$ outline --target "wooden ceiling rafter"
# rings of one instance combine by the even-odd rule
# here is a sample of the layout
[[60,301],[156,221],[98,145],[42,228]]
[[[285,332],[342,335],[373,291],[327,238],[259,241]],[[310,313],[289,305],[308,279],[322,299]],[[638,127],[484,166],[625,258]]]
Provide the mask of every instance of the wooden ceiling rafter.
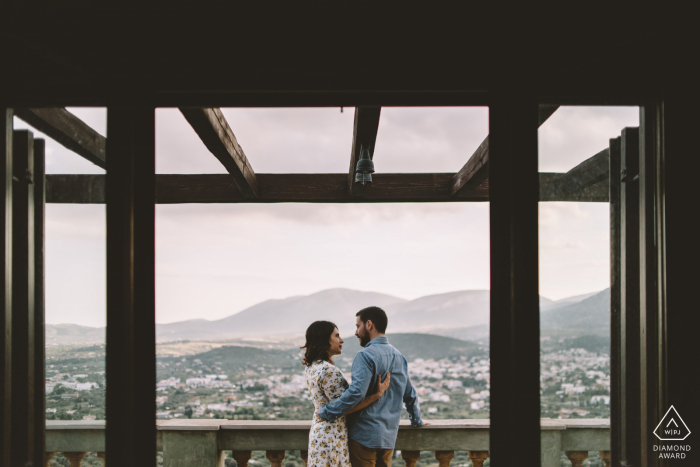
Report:
[[234,180],[244,198],[253,200],[259,196],[257,178],[248,159],[219,108],[180,108],[180,110],[207,148],[224,166]]
[[358,197],[364,196],[368,193],[370,186],[355,183],[356,169],[357,163],[360,158],[361,147],[369,150],[373,159],[381,111],[381,107],[377,106],[360,106],[355,108],[355,112],[351,155],[347,187],[350,195]]
[[106,170],[106,160],[105,156],[106,138],[100,134],[76,116],[64,108],[14,108],[14,114],[19,118],[65,147],[100,167]]
[[[244,197],[228,174],[156,174],[156,203],[161,204],[209,203],[277,203],[284,202],[307,203],[363,203],[422,202],[485,202],[489,200],[488,181],[470,191],[461,191],[458,197],[451,196],[448,187],[453,173],[385,173],[377,175],[372,187],[363,197],[352,196],[348,193],[346,174],[333,173],[329,174],[257,174],[260,190],[259,197],[253,199]],[[57,175],[51,174],[46,176],[47,183],[46,194],[46,203],[77,204],[102,204],[105,199],[105,175]],[[559,173],[540,173],[540,201],[608,202],[608,185],[607,180],[590,185],[579,191],[565,191],[548,187],[559,186],[558,182],[568,175]]]
[[584,201],[588,200],[595,201],[608,201],[608,192],[610,172],[610,148],[606,148],[587,159],[564,174],[547,174],[551,177],[551,182],[542,185],[540,189],[541,199],[547,200],[552,199],[571,198],[578,201],[577,197]]
[[[456,173],[451,182],[450,191],[452,196],[456,196],[463,190],[470,190],[481,185],[484,181],[488,179],[489,171],[489,137],[487,136],[472,155],[464,166]],[[539,110],[539,127],[558,109],[559,105],[540,105]]]
[[[381,107],[356,107],[350,170],[348,175],[340,174],[256,174],[219,108],[180,108],[183,114],[210,151],[219,159],[230,174],[181,175],[157,175],[158,204],[194,203],[297,202],[326,202],[331,203],[364,202],[431,202],[488,201],[488,136],[459,173],[374,173],[371,189],[354,183],[355,169],[361,145],[374,151]],[[608,202],[609,150],[605,149],[566,173],[540,173],[540,201]],[[17,116],[56,141],[101,167],[105,166],[105,138],[64,108],[15,109]],[[47,175],[47,203],[104,204],[105,175]],[[557,110],[557,105],[541,105],[539,117],[540,126]],[[457,179],[466,181],[456,190]]]

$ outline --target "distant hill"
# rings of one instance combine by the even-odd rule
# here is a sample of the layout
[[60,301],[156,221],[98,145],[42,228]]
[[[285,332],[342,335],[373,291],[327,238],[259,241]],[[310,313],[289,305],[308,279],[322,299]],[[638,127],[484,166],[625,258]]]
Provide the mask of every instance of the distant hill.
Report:
[[573,304],[578,303],[599,293],[600,292],[592,292],[594,293],[583,294],[575,296],[569,297],[555,301],[544,299],[541,296],[540,305],[541,311],[547,311]]
[[[609,336],[595,335],[583,335],[575,338],[564,338],[550,344],[552,349],[555,350],[578,349],[576,348],[584,349],[591,352],[604,352],[608,353],[610,350],[610,340]],[[543,348],[549,348],[550,346],[543,343]]]
[[[475,343],[452,338],[428,334],[412,333],[403,333],[393,334],[389,333],[387,336],[389,343],[395,347],[410,361],[417,358],[430,359],[438,359],[451,357],[485,355],[485,348]],[[356,337],[352,336],[345,339],[343,347],[343,356],[352,360],[361,349],[359,341]]]
[[[422,297],[393,306],[387,312],[390,318],[390,332],[430,332],[436,334],[463,338],[459,336],[450,334],[453,330],[466,328],[473,329],[479,326],[488,326],[490,319],[490,290],[465,290]],[[556,303],[544,297],[540,297],[540,305],[548,307]]]
[[[284,299],[265,301],[226,318],[214,321],[194,320],[157,325],[158,341],[191,340],[218,340],[247,337],[301,338],[309,324],[317,320],[327,320],[336,323],[344,336],[354,333],[356,312],[365,307],[373,305],[382,307],[389,316],[389,332],[427,332],[441,335],[454,329],[489,325],[489,290],[468,290],[425,296],[410,301],[381,293],[356,291],[347,289],[330,289],[306,296],[297,296]],[[541,302],[544,307],[556,303],[542,297]]]
[[265,301],[226,318],[214,321],[194,320],[158,325],[157,334],[159,340],[196,339],[222,339],[238,337],[265,336],[303,336],[308,325],[317,320],[325,320],[335,322],[343,333],[354,333],[355,325],[355,313],[364,307],[375,305],[388,309],[407,300],[380,293],[356,291],[348,289],[335,288],[308,295]]
[[[327,320],[335,322],[343,335],[353,335],[355,327],[355,313],[362,308],[372,305],[383,307],[389,316],[389,333],[418,333],[439,335],[465,340],[487,343],[490,318],[488,290],[465,290],[421,297],[411,301],[385,294],[338,288],[307,295],[265,301],[223,319],[211,321],[200,319],[157,325],[156,331],[158,342],[193,341],[227,341],[247,339],[286,340],[301,340],[309,324],[316,320]],[[596,294],[588,294],[556,301],[540,298],[542,329],[575,329],[577,337],[583,331],[589,334],[604,334],[609,328],[609,289]],[[66,324],[46,326],[47,344],[76,344],[85,345],[103,343],[105,339],[105,329]]]
[[610,289],[608,288],[579,302],[549,310],[542,311],[540,316],[542,329],[577,329],[588,334],[609,333],[610,327]]
[[435,330],[431,332],[439,335],[477,343],[485,345],[488,345],[489,339],[490,329],[488,324],[484,324],[480,325],[467,327],[457,327]]
[[[540,296],[541,326],[543,330],[568,330],[570,335],[599,334],[605,335],[609,334],[610,291],[607,289],[600,292],[585,294],[553,301]],[[490,318],[488,293],[471,295],[471,300],[465,300],[467,292],[459,292],[461,304],[452,305],[448,299],[444,306],[445,311],[440,310],[436,312],[428,306],[423,307],[429,315],[430,326],[426,326],[422,331],[488,345]],[[423,299],[419,299],[401,305],[407,308]],[[410,314],[405,315],[397,314],[395,318],[408,318]],[[417,319],[421,313],[415,311]],[[465,313],[465,308],[470,310]]]
[[[301,360],[304,352],[296,348],[282,349],[272,349],[238,346],[224,346],[209,351],[184,357],[189,361],[197,359],[210,368],[219,367],[223,373],[230,373],[239,372],[244,369],[254,369],[261,366],[268,366],[280,368],[293,368],[298,367],[302,371]],[[451,357],[486,355],[486,350],[476,344],[451,338],[424,334],[388,334],[389,342],[402,352],[409,362],[417,358],[436,359]],[[337,364],[346,371],[350,368],[352,361],[360,348],[358,339],[353,336],[345,341],[343,348],[343,354],[335,359]],[[161,357],[159,361],[181,361],[183,357]]]
[[75,324],[59,324],[55,325],[47,324],[45,327],[45,333],[46,345],[80,345],[103,344],[106,339],[106,327],[97,328],[77,325]]
[[[262,366],[266,366],[278,368],[297,368],[302,369],[301,362],[301,350],[295,349],[264,349],[255,347],[235,346],[225,346],[205,352],[184,357],[188,362],[198,358],[205,365],[211,368],[217,367],[221,368],[221,372],[227,374],[236,373],[249,368],[253,369]],[[181,361],[183,357],[162,357],[159,361]]]
[[489,323],[489,304],[490,292],[486,290],[467,290],[427,296],[395,305],[388,311],[390,324],[388,328],[390,332],[423,332],[433,329],[476,326]]

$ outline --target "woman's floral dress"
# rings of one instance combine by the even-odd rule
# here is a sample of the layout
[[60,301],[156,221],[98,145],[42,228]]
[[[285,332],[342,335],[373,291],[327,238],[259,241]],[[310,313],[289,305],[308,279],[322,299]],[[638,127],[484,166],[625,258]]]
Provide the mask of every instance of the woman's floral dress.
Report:
[[337,367],[328,362],[322,361],[317,361],[305,369],[306,381],[314,402],[315,410],[309,440],[307,467],[350,467],[348,444],[348,434],[345,417],[340,417],[335,422],[330,422],[320,419],[317,414],[320,408],[341,396],[348,389],[348,384],[341,372]]

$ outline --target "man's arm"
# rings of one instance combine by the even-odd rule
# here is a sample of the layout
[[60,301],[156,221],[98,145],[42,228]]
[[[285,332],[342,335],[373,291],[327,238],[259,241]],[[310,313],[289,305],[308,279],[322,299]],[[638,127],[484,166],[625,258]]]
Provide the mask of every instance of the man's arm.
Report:
[[319,410],[317,415],[322,419],[328,421],[334,421],[341,417],[363,400],[368,389],[372,381],[374,372],[373,370],[374,362],[363,353],[359,353],[353,362],[352,369],[352,383],[342,396],[333,401]]
[[409,376],[408,375],[407,362],[404,358],[404,370],[407,377],[407,383],[403,398],[412,426],[419,427],[423,426],[424,424],[421,418],[421,413],[418,401],[418,397],[415,389],[412,384]]

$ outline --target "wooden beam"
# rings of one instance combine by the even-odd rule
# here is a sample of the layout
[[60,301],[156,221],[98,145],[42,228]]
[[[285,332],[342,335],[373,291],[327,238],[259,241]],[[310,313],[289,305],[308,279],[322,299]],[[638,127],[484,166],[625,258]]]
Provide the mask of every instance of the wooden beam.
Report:
[[[254,201],[266,203],[287,202],[327,202],[336,203],[359,202],[428,202],[447,199],[446,187],[450,174],[377,174],[371,190],[363,197],[358,199],[348,194],[345,174],[260,174],[260,197]],[[215,175],[211,176],[203,175],[200,180],[188,179],[187,174],[158,177],[158,202],[164,204],[190,202],[195,199],[199,202],[249,202],[236,196],[230,181]],[[487,192],[483,191],[468,193],[463,200],[478,201],[487,201]]]
[[664,279],[659,273],[659,262],[664,260],[658,254],[659,235],[657,214],[661,208],[660,186],[656,183],[661,173],[658,149],[661,141],[661,105],[656,103],[643,106],[640,113],[639,140],[639,177],[640,249],[640,352],[641,383],[640,400],[641,412],[640,416],[641,446],[641,465],[652,466],[657,463],[658,455],[652,447],[657,439],[653,432],[665,412],[664,404],[661,400],[660,387],[661,377],[659,366],[662,359],[658,352],[662,340],[659,335],[659,284]]
[[[693,220],[698,205],[698,185],[697,176],[700,166],[695,147],[700,121],[697,110],[700,106],[700,96],[692,90],[694,85],[692,78],[683,86],[674,85],[663,98],[660,127],[656,129],[660,152],[657,163],[660,170],[659,179],[659,205],[656,215],[658,232],[656,239],[662,274],[660,281],[660,346],[663,408],[667,410],[669,405],[673,405],[688,424],[690,420],[700,420],[700,400],[697,394],[697,370],[700,366],[700,341],[698,337],[697,314],[693,308],[697,295],[697,276],[694,272],[700,262],[700,244]],[[680,57],[683,51],[676,51],[676,57]],[[675,461],[677,466],[683,462]]]
[[156,447],[153,441],[156,435],[154,398],[156,381],[155,344],[155,108],[141,108],[110,106],[108,110],[108,131],[110,136],[107,148],[108,159],[106,203],[107,335],[106,375],[108,390],[106,396],[106,416],[109,420],[105,437],[108,465],[147,465],[156,455]]
[[463,190],[468,190],[478,186],[488,178],[489,172],[489,137],[487,136],[460,171],[452,178],[450,191],[451,195],[455,196]]
[[[231,176],[226,174],[180,175],[156,174],[157,200],[158,204],[203,203],[267,203],[290,202],[349,203],[364,202],[417,202],[488,201],[488,187],[481,187],[473,192],[461,194],[460,198],[449,197],[447,190],[447,185],[452,175],[448,173],[428,174],[421,173],[397,174],[378,174],[371,193],[362,198],[351,197],[347,190],[347,174],[258,174],[259,197],[254,199],[245,198],[239,191]],[[53,203],[104,204],[105,175],[47,175],[47,202]]]
[[[464,189],[469,190],[481,185],[488,177],[489,173],[489,137],[487,136],[460,171],[452,179],[450,192],[454,196]],[[540,105],[538,119],[540,127],[560,106],[554,105]]]
[[553,114],[559,107],[559,105],[545,104],[540,104],[539,107],[538,121],[540,126],[550,118]]
[[621,418],[621,371],[622,365],[621,354],[622,333],[621,324],[621,262],[622,258],[621,217],[621,183],[619,174],[621,170],[621,138],[610,139],[609,145],[610,153],[610,173],[616,175],[609,178],[610,240],[610,270],[611,274],[610,287],[610,368],[610,426],[611,432],[610,437],[611,465],[620,465],[622,419]]
[[254,172],[243,150],[238,143],[236,138],[219,108],[179,108],[182,113],[208,149],[224,166],[232,176],[242,195],[247,199],[256,198],[258,194],[258,183]]
[[[533,96],[508,93],[495,96],[490,109],[489,121],[491,132],[489,139],[493,149],[493,156],[490,174],[490,320],[493,324],[490,329],[490,459],[493,466],[515,465],[525,458],[527,466],[541,465],[540,412],[540,336],[538,282],[538,213],[539,185],[538,173],[537,102]],[[517,388],[512,382],[518,381]]]
[[46,202],[60,204],[104,204],[106,197],[105,192],[106,186],[106,179],[105,175],[60,175],[46,174]]
[[11,435],[12,427],[11,423],[12,401],[11,397],[12,367],[12,251],[12,224],[13,146],[13,110],[8,108],[2,108],[0,116],[0,190],[3,194],[3,199],[0,203],[0,215],[3,225],[0,229],[0,258],[2,265],[4,280],[4,286],[0,291],[1,296],[0,300],[3,304],[2,313],[0,317],[0,380],[0,465],[10,465],[12,444]]
[[566,182],[569,178],[567,173],[540,173],[540,189],[539,202],[609,202],[609,183],[607,179],[574,191],[560,189],[561,185],[566,186]]
[[621,190],[620,194],[621,216],[620,222],[621,228],[621,301],[620,319],[621,335],[621,367],[620,382],[621,398],[620,405],[622,426],[621,431],[621,465],[641,465],[641,414],[640,347],[641,343],[640,326],[640,251],[639,162],[639,128],[625,128],[622,133],[621,142]]
[[45,139],[35,139],[33,145],[34,160],[32,188],[33,192],[34,236],[34,323],[33,328],[34,340],[34,465],[45,465],[45,437],[46,424],[45,363]]
[[373,158],[381,111],[381,107],[377,106],[361,106],[355,108],[355,112],[352,147],[347,187],[351,196],[363,196],[370,191],[369,186],[355,183],[356,168],[357,162],[360,158],[360,151],[362,147],[368,149]]
[[[608,147],[595,155],[579,164],[564,175],[541,187],[541,198],[550,199],[557,199],[566,198],[570,196],[585,196],[585,192],[593,196],[596,192],[585,191],[590,187],[603,183],[608,186],[607,181],[609,178],[609,167],[610,153]],[[597,194],[603,195],[607,198],[608,194],[601,191]]]
[[[346,174],[257,174],[259,186],[259,197],[254,199],[244,198],[231,176],[226,174],[192,174],[180,175],[162,174],[156,175],[157,204],[207,203],[268,203],[291,202],[343,203],[386,202],[488,202],[488,180],[471,191],[463,191],[456,197],[449,194],[449,184],[454,174],[448,173],[411,173],[407,174],[381,173],[376,175],[373,188],[363,197],[352,197],[347,190]],[[48,174],[46,181],[46,191],[47,203],[70,204],[103,204],[105,200],[105,175],[68,175]],[[563,194],[547,189],[548,184],[556,183],[567,174],[551,173],[540,173],[540,186],[547,197],[540,196],[540,201],[607,202],[608,198],[606,181],[588,187],[580,192]]]
[[63,108],[19,108],[15,110],[15,115],[68,149],[80,155],[86,159],[102,168],[106,169],[105,149],[106,145],[106,138],[101,135],[73,114]]
[[12,448],[10,465],[39,465],[43,460],[43,454],[38,460],[35,455],[36,410],[35,403],[35,395],[38,388],[43,388],[44,378],[36,379],[43,372],[35,368],[35,274],[34,251],[35,247],[34,212],[34,143],[32,131],[24,130],[16,130],[13,135],[14,175],[13,193],[12,246],[12,345],[11,432]]

